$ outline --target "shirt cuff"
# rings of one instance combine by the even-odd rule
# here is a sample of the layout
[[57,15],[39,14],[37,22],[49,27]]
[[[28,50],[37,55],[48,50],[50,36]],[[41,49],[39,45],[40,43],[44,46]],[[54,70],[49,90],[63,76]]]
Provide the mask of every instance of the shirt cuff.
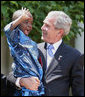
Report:
[[18,77],[16,80],[15,84],[17,84],[15,85],[21,89],[21,87],[19,83],[19,82],[22,77]]

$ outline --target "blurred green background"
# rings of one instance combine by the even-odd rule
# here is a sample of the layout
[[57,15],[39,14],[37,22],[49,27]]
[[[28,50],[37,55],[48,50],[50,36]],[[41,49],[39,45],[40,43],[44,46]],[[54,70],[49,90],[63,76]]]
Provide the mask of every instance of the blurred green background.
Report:
[[21,7],[25,7],[29,9],[33,16],[34,21],[33,22],[33,29],[29,36],[35,41],[38,43],[42,42],[41,37],[41,26],[43,25],[43,21],[48,13],[49,12],[53,10],[56,10],[63,11],[67,14],[72,18],[72,25],[71,30],[68,36],[64,37],[64,41],[68,44],[71,44],[69,45],[74,46],[73,42],[72,44],[73,40],[74,38],[75,40],[76,35],[79,34],[81,35],[81,31],[79,30],[80,28],[83,32],[83,29],[82,28],[78,26],[78,22],[83,23],[84,21],[84,2],[82,1],[1,1],[1,35],[3,36],[4,34],[3,29],[5,25],[12,21],[11,19],[12,17],[13,12],[19,9],[21,9]]
[[[41,37],[42,34],[41,27],[43,25],[43,21],[47,15],[48,13],[49,12],[53,10],[62,11],[63,11],[70,16],[72,20],[72,24],[70,32],[68,36],[66,36],[63,38],[64,42],[72,46],[73,47],[75,47],[75,39],[77,36],[77,35],[81,36],[82,32],[84,31],[84,27],[78,26],[78,23],[80,23],[84,24],[84,1],[1,1],[1,72],[5,74],[6,76],[10,71],[12,62],[13,62],[11,55],[10,57],[10,52],[8,46],[5,35],[3,31],[4,26],[10,22],[12,21],[12,16],[13,12],[17,10],[23,8],[21,7],[25,7],[29,9],[33,16],[33,29],[30,34],[29,36],[35,41],[38,43],[42,42]],[[81,46],[80,44],[84,45],[82,41],[78,40],[77,39],[78,43],[77,46]],[[70,94],[71,96],[71,93]]]

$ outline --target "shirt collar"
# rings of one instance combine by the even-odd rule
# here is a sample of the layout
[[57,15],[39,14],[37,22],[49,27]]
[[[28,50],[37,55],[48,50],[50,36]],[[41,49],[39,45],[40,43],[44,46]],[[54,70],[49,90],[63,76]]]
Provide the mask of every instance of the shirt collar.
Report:
[[[62,39],[57,42],[53,44],[54,50],[57,50],[61,43],[62,43]],[[51,44],[47,43],[47,47]]]

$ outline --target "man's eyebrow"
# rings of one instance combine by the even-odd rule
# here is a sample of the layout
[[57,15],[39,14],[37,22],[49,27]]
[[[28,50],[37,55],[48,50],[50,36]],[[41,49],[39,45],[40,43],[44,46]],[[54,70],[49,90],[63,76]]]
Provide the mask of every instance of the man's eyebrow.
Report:
[[49,25],[49,23],[44,21],[43,22],[44,24]]

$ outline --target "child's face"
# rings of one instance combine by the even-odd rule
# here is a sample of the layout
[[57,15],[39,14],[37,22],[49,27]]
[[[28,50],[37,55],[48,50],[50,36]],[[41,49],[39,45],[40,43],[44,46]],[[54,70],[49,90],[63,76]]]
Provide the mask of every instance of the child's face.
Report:
[[20,24],[20,29],[25,33],[23,34],[27,35],[31,32],[32,28],[32,26],[33,18],[31,16],[30,20],[26,20]]

